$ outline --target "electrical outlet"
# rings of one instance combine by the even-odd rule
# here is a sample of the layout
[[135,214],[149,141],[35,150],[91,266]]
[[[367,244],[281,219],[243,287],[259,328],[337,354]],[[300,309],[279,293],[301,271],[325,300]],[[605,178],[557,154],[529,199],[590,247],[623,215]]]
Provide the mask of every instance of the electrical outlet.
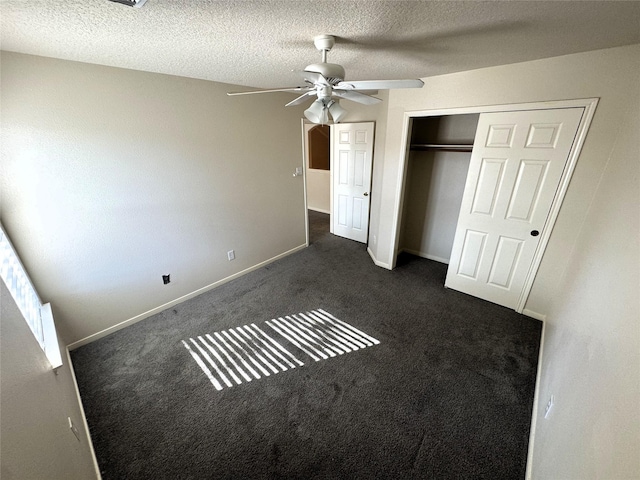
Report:
[[229,262],[235,259],[235,254],[234,250],[231,250],[227,252]]
[[75,426],[71,418],[69,417],[68,416],[68,421],[69,427],[72,432],[75,436],[78,441],[80,441],[80,438],[78,430]]
[[376,235],[373,235],[373,242],[371,242],[375,245],[377,243],[377,239]]
[[546,419],[548,418],[554,405],[555,399],[554,395],[552,394],[550,397],[548,402],[545,408],[545,412],[544,417]]

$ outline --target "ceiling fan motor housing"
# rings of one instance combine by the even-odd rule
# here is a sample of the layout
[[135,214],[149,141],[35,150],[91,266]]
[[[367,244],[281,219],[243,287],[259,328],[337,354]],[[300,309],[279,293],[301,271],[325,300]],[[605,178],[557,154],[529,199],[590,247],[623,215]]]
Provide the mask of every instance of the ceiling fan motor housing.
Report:
[[341,65],[329,63],[320,63],[318,64],[313,64],[309,65],[304,69],[307,71],[321,74],[332,86],[344,80],[345,74],[345,70]]

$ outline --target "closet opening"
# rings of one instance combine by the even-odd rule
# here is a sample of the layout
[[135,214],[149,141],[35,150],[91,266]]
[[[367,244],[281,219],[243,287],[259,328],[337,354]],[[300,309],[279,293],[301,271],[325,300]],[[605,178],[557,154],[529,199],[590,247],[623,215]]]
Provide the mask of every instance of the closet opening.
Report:
[[480,113],[416,117],[411,119],[409,134],[410,144],[406,169],[403,207],[401,217],[398,253],[404,252],[443,263],[449,264],[461,204],[471,157],[471,152]]
[[537,318],[541,315],[525,307],[596,107],[598,98],[482,106],[438,110],[405,112],[403,127],[403,160],[400,166],[392,240],[389,259],[391,269],[396,266],[397,256],[401,251],[448,264],[445,287],[475,296]]

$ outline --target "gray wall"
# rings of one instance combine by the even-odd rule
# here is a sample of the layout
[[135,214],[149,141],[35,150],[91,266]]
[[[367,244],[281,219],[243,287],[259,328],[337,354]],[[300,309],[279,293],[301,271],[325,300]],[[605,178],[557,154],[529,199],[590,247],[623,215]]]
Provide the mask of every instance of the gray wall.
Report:
[[[0,430],[0,477],[4,480],[84,480],[96,477],[92,456],[66,355],[63,348],[63,366],[58,369],[58,375],[54,374],[45,356],[22,316],[4,283],[0,280],[0,401],[1,405]],[[69,416],[80,432],[79,442],[68,427]]]
[[413,254],[448,264],[450,259],[464,188],[470,162],[470,153],[427,151],[415,151],[410,153],[405,188],[400,249]]
[[[229,98],[225,93],[235,87],[204,81],[4,52],[1,57],[2,147],[1,220],[44,302],[51,302],[61,335],[68,344],[167,307],[171,302],[207,288],[231,276],[305,244],[303,177],[293,177],[294,168],[303,166],[300,118],[304,107],[284,108],[291,96],[279,94]],[[227,250],[235,249],[236,261],[227,261]],[[163,285],[162,274],[171,274],[171,284]]]

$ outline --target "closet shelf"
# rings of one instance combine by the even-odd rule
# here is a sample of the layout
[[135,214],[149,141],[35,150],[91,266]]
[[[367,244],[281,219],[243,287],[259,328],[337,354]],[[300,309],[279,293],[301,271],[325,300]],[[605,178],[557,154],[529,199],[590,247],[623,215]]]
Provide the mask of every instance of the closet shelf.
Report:
[[441,150],[445,151],[468,152],[472,152],[473,144],[422,144],[414,143],[410,145],[410,150]]

